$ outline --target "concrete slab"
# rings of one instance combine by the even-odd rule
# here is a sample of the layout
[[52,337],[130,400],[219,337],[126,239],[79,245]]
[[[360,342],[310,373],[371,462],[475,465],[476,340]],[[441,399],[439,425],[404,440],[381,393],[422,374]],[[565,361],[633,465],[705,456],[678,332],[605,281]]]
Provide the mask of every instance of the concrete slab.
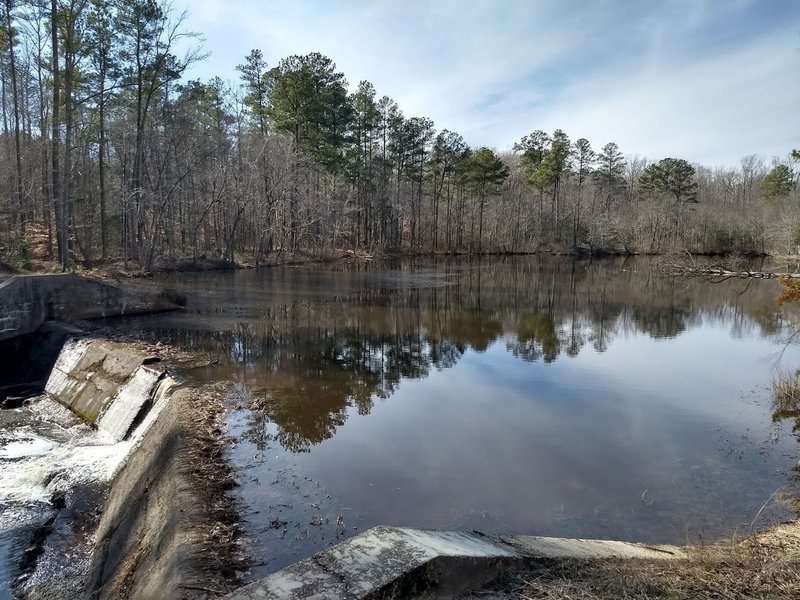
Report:
[[266,579],[247,586],[227,597],[238,600],[292,598],[340,598],[344,599],[373,597],[375,594],[400,597],[427,595],[450,595],[460,590],[454,588],[468,582],[472,586],[482,585],[495,578],[502,568],[519,561],[522,557],[515,551],[476,534],[448,531],[434,531],[386,527],[376,527],[274,574]]
[[492,538],[513,548],[521,554],[528,557],[591,559],[621,558],[626,559],[653,559],[686,558],[686,554],[678,547],[667,545],[650,545],[619,541],[607,540],[594,540],[512,535],[497,535]]
[[137,368],[130,380],[121,388],[113,401],[107,404],[106,408],[97,421],[98,429],[106,438],[113,442],[119,442],[126,438],[138,416],[147,408],[153,399],[158,383],[165,372],[142,366]]
[[566,539],[525,536],[488,536],[478,533],[435,531],[387,527],[376,527],[228,595],[229,600],[336,598],[351,599],[410,597],[450,597],[487,584],[506,570],[519,566],[531,558],[566,558],[589,559],[615,558],[638,559],[669,559],[684,558],[685,554],[675,546],[652,546],[615,541]]
[[86,380],[76,379],[70,375],[76,372],[78,365],[85,355],[90,345],[90,340],[73,339],[68,341],[60,353],[46,383],[45,392],[52,398],[69,407],[75,395],[79,393],[86,384]]
[[[73,339],[64,345],[45,385],[45,391],[49,396],[70,409],[91,424],[97,423],[99,415],[112,411],[110,415],[103,419],[104,430],[108,431],[114,441],[120,441],[128,431],[142,407],[149,401],[161,372],[141,366],[146,357],[143,353],[120,344],[101,340]],[[121,402],[112,402],[116,398]]]

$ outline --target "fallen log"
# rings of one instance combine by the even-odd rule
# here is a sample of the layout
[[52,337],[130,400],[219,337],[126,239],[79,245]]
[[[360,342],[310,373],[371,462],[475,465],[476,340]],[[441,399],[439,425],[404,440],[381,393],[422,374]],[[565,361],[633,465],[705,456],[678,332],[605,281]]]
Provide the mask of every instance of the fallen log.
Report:
[[675,262],[661,262],[657,267],[668,275],[712,278],[717,279],[740,278],[785,279],[800,279],[800,273],[790,272],[743,270],[730,266],[717,264],[702,264],[695,262],[673,261]]
[[780,278],[795,279],[800,279],[800,273],[786,273],[755,271],[739,271],[710,267],[692,267],[683,270],[680,274],[694,276],[700,276],[730,278],[755,278],[776,279]]

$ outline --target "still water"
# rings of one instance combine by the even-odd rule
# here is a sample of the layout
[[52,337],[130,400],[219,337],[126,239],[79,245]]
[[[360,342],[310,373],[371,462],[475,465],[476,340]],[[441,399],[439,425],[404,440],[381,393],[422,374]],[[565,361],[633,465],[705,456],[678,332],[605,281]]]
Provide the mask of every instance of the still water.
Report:
[[378,524],[681,543],[707,541],[752,531],[791,516],[776,498],[793,487],[799,447],[790,423],[774,419],[770,385],[779,372],[800,368],[800,348],[791,343],[791,314],[775,302],[780,287],[773,281],[733,280],[717,283],[658,275],[645,259],[578,262],[568,259],[523,258],[505,260],[379,265],[348,269],[305,267],[182,276],[158,280],[188,294],[186,312],[143,318],[119,326],[143,336],[212,354],[213,363],[188,375],[201,383],[226,383],[231,407],[227,428],[235,440],[229,452],[240,484],[234,492],[243,509],[245,534],[256,563],[251,578],[264,575],[369,526]]

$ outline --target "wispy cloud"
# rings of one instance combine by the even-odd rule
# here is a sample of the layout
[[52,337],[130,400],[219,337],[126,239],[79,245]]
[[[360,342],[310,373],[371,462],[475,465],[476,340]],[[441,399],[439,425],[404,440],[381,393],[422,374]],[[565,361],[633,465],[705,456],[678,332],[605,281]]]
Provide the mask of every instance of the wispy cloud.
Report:
[[287,55],[319,51],[331,57],[354,85],[363,78],[372,81],[379,93],[394,97],[407,115],[430,116],[438,127],[460,131],[470,143],[506,149],[530,130],[562,128],[573,137],[586,137],[597,147],[613,139],[627,152],[657,157],[678,156],[709,164],[732,164],[745,154],[781,155],[800,144],[800,4],[794,0],[673,0],[665,2],[642,2],[630,0],[568,1],[408,0],[402,3],[385,0],[297,0],[291,3],[253,0],[194,0],[190,6],[189,27],[204,32],[212,56],[191,75],[236,79],[234,68],[252,48],[260,48],[271,65]]

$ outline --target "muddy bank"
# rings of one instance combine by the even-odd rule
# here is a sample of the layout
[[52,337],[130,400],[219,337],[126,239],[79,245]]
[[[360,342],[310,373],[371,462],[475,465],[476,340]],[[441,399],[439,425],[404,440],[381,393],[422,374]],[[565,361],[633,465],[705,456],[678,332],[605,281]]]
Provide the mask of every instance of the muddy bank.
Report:
[[[76,274],[112,281],[152,277],[159,274],[227,271],[240,269],[341,264],[355,264],[399,260],[412,260],[485,259],[511,257],[559,256],[580,259],[645,256],[650,257],[674,256],[674,252],[646,252],[641,251],[558,247],[544,247],[535,250],[523,251],[499,250],[476,252],[467,250],[451,251],[423,251],[417,252],[401,251],[338,250],[325,254],[301,251],[276,253],[261,257],[239,257],[234,261],[219,258],[191,257],[158,259],[150,268],[146,269],[134,261],[129,261],[127,267],[119,260],[92,263],[75,269]],[[744,253],[708,252],[691,253],[696,257],[754,260],[772,258],[779,260],[798,258],[777,256],[764,252]],[[26,273],[53,273],[59,270],[57,263],[51,262],[32,263]],[[8,270],[6,274],[21,274],[24,272]]]

